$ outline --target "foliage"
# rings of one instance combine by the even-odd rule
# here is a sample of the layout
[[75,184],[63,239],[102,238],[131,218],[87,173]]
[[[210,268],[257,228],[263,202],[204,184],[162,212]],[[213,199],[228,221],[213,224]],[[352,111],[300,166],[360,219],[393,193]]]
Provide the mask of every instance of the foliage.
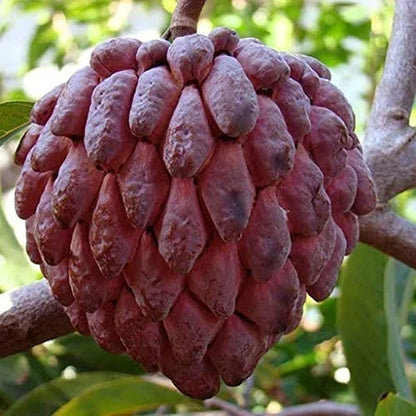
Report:
[[416,406],[410,402],[396,395],[390,393],[383,396],[380,400],[376,410],[375,416],[398,416],[405,415],[412,416],[416,415]]
[[30,113],[33,103],[24,101],[12,101],[8,102],[0,103],[0,146],[2,145],[14,137],[28,126]]
[[[368,247],[360,246],[345,263],[340,286],[328,300],[320,304],[308,300],[301,325],[297,330],[285,337],[264,357],[251,380],[239,387],[222,391],[221,396],[255,411],[276,411],[282,406],[324,399],[359,403],[366,415],[416,415],[411,395],[416,387],[415,367],[416,359],[416,305],[413,294],[414,273],[405,266]],[[143,377],[142,368],[128,358],[104,352],[89,338],[74,334],[49,342],[30,351],[0,360],[0,415],[50,415],[85,414],[133,414],[150,411],[165,403],[173,413],[198,408],[198,404]],[[335,70],[359,71],[366,81],[366,88],[359,93],[369,106],[384,60],[392,13],[391,2],[380,2],[378,8],[370,12],[361,1],[257,0],[208,0],[201,22],[201,29],[208,30],[217,25],[226,25],[237,30],[241,36],[258,37],[272,47],[314,55]],[[126,33],[132,26],[131,14],[157,9],[161,15],[164,27],[157,28],[161,34],[168,23],[168,17],[174,6],[174,1],[93,0],[85,7],[85,1],[25,0],[6,0],[0,6],[7,17],[15,13],[33,16],[37,22],[27,46],[27,59],[22,65],[22,74],[36,67],[51,63],[61,67],[78,60],[83,50],[107,37]],[[31,269],[10,223],[0,208],[0,230],[2,241],[0,248],[0,292],[24,284],[41,276]],[[0,105],[0,143],[19,137],[27,124],[31,103],[17,101]],[[401,213],[415,219],[415,191],[410,191],[398,197],[394,203]],[[20,89],[4,91],[1,98],[26,97]],[[0,36],[8,30],[8,25],[0,25]],[[354,392],[347,384],[350,376]]]
[[[397,285],[407,286],[407,280],[414,280],[414,272],[407,267],[393,260],[389,260],[387,256],[367,246],[360,245],[350,257],[342,275],[341,294],[338,311],[339,327],[355,391],[362,408],[366,415],[373,415],[376,407],[378,397],[386,391],[396,391],[405,398],[412,399],[412,395],[409,384],[404,372],[404,360],[400,337],[400,308],[409,303],[404,301],[403,297],[409,295],[404,290],[398,290]],[[406,309],[403,313],[408,314]]]

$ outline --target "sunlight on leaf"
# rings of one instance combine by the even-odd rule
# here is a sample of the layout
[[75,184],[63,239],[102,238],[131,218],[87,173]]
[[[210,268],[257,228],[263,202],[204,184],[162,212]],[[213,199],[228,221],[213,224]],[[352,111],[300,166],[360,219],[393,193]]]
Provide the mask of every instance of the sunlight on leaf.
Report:
[[351,383],[355,390],[358,401],[365,415],[374,415],[378,397],[386,391],[396,391],[411,399],[410,387],[404,371],[404,360],[401,342],[399,335],[399,312],[397,306],[397,294],[395,270],[390,264],[387,256],[368,246],[360,244],[350,257],[342,274],[341,293],[338,310],[338,322],[341,336],[351,376]]
[[107,372],[80,373],[76,378],[70,379],[66,379],[61,377],[40,385],[25,395],[14,403],[3,416],[50,416],[56,410],[74,397],[98,383],[102,383],[105,381],[117,379],[124,376],[123,373]]
[[187,404],[195,407],[196,402],[174,390],[169,388],[146,380],[139,376],[134,377],[127,377],[112,381],[100,383],[86,390],[67,403],[54,413],[54,416],[87,416],[91,415],[98,416],[106,416],[147,411],[157,408],[161,405],[167,405],[174,406],[180,404]]
[[375,416],[416,416],[416,405],[394,394],[390,393],[381,399],[380,400],[376,411]]
[[29,125],[30,121],[30,113],[33,106],[33,102],[23,101],[12,101],[0,103],[0,146],[10,139]]

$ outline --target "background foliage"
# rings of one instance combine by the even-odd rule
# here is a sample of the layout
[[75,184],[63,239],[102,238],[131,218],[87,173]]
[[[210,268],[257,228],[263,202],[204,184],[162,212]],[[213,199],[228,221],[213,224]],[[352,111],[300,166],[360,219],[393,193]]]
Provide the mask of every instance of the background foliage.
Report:
[[[328,300],[319,305],[308,299],[300,327],[280,341],[263,359],[252,377],[240,387],[223,389],[220,396],[256,412],[276,412],[285,406],[325,399],[359,404],[365,415],[374,415],[380,394],[391,392],[380,401],[376,415],[404,415],[416,412],[411,403],[416,385],[416,303],[414,297],[414,271],[367,246],[361,245],[345,262],[339,286]],[[369,108],[384,62],[393,10],[392,1],[230,0],[209,0],[200,22],[200,31],[204,33],[219,25],[231,26],[243,36],[257,37],[274,48],[314,55],[333,70],[334,82],[340,86],[353,104],[357,115],[358,131],[362,136]],[[75,334],[37,346],[30,351],[0,360],[0,415],[133,415],[158,408],[160,413],[202,409],[200,405],[142,376],[142,368],[125,357],[108,354],[97,347],[91,339]],[[77,67],[86,63],[91,46],[108,37],[129,34],[145,41],[165,31],[175,0],[91,0],[86,8],[85,0],[2,0],[0,7],[0,50],[11,56],[20,49],[21,55],[11,73],[7,58],[0,67],[0,100],[34,100],[70,75]],[[13,166],[11,156],[17,141],[10,140],[0,151],[0,175],[3,201],[0,207],[0,291],[6,291],[42,277],[39,271],[30,266],[23,249],[22,227],[13,214],[12,195],[18,169]],[[28,109],[18,103],[0,107],[0,133],[7,139],[19,136],[18,126],[24,126]],[[393,203],[401,215],[416,220],[416,192],[410,191],[398,196]]]

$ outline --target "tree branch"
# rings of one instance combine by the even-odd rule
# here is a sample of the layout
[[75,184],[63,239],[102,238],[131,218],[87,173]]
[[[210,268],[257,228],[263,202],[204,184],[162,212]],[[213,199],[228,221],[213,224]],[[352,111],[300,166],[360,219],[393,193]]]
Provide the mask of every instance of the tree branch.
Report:
[[413,0],[396,0],[393,26],[388,48],[386,60],[382,77],[376,90],[366,134],[366,145],[378,148],[380,144],[390,132],[400,131],[403,127],[407,127],[410,113],[416,91],[416,10]]
[[172,16],[169,28],[162,37],[165,39],[170,39],[174,40],[178,37],[196,33],[198,20],[202,10],[205,4],[206,0],[179,0]]
[[319,402],[287,407],[277,414],[276,416],[360,416],[361,414],[356,406],[353,405],[341,404],[328,401],[321,401]]
[[415,141],[416,131],[409,126],[409,119],[416,91],[416,9],[412,0],[396,0],[393,27],[382,77],[376,91],[369,118],[364,144],[365,155],[367,163],[373,174],[376,185],[379,202],[384,203],[402,191],[416,186],[416,147]]
[[213,397],[213,398],[205,400],[204,405],[208,408],[217,408],[225,411],[228,415],[233,416],[253,416],[254,414],[233,404],[216,397]]
[[0,295],[0,357],[4,357],[19,352],[23,351],[48,340],[70,333],[74,331],[70,322],[61,305],[53,298],[47,280],[42,281],[30,284],[15,290]]
[[376,188],[379,204],[374,212],[360,219],[360,240],[367,243],[400,260],[412,267],[416,267],[416,225],[394,214],[386,204],[391,198],[405,190],[416,187],[416,130],[409,126],[409,118],[416,91],[416,10],[413,0],[396,0],[393,27],[382,78],[376,90],[363,146],[365,159],[372,173]]
[[276,414],[267,413],[263,414],[251,413],[235,405],[215,397],[204,401],[205,406],[209,408],[218,408],[225,411],[229,416],[308,416],[360,416],[361,414],[356,406],[350,405],[340,404],[328,401],[323,401],[301,405],[291,406],[284,409]]
[[416,269],[416,225],[392,212],[387,205],[380,205],[370,214],[360,218],[360,240],[365,243],[370,245],[382,251]]

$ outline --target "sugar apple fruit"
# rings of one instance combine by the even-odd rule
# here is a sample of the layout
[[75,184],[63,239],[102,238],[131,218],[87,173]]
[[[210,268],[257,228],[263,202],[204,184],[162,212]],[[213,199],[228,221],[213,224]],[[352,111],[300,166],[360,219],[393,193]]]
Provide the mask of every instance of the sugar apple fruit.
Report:
[[161,39],[143,43],[131,38],[112,39],[94,48],[89,66],[76,72],[66,83],[55,88],[36,103],[31,114],[32,123],[16,151],[15,162],[23,166],[16,186],[15,203],[18,215],[27,222],[27,251],[32,261],[40,265],[55,297],[64,307],[76,331],[92,335],[101,348],[116,353],[126,353],[148,370],[164,372],[183,393],[196,398],[207,398],[217,393],[221,378],[227,385],[237,385],[251,374],[259,360],[280,337],[298,326],[306,294],[323,301],[332,291],[344,255],[350,253],[359,238],[358,216],[369,213],[375,206],[375,191],[354,130],[354,113],[341,91],[330,82],[330,71],[313,57],[277,52],[253,38],[240,39],[231,29],[217,28],[208,36],[197,34],[180,37],[171,43]]

